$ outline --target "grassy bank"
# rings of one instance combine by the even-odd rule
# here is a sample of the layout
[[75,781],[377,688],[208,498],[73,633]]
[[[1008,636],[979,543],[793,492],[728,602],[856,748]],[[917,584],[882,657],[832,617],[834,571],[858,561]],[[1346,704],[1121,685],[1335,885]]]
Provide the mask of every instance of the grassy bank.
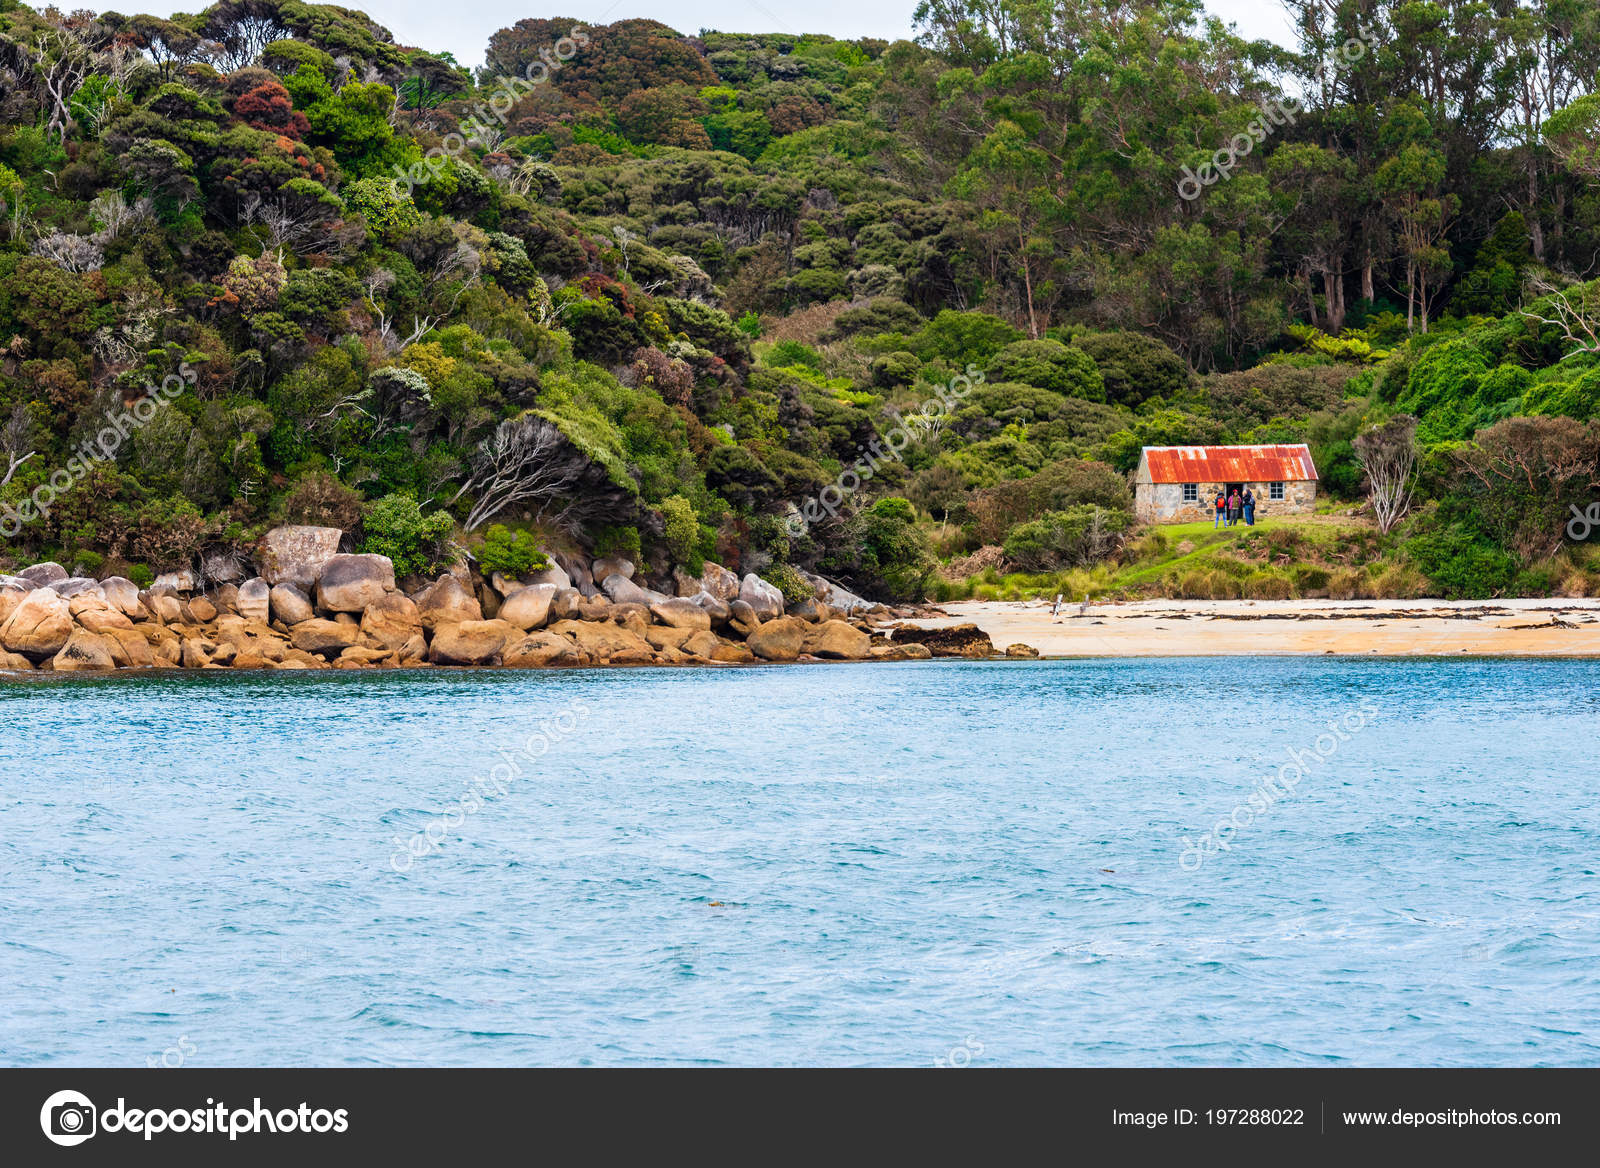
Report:
[[[1073,600],[1172,598],[1189,599],[1412,598],[1439,594],[1439,589],[1404,557],[1402,538],[1383,538],[1370,521],[1347,513],[1333,512],[1308,516],[1265,517],[1252,526],[1216,528],[1209,522],[1146,527],[1135,533],[1116,557],[1088,566],[1047,573],[1004,572],[994,567],[959,579],[940,574],[930,590],[934,600],[1024,600],[1062,595]],[[1592,552],[1578,549],[1539,567],[1536,594],[1582,596],[1600,593],[1600,565]]]

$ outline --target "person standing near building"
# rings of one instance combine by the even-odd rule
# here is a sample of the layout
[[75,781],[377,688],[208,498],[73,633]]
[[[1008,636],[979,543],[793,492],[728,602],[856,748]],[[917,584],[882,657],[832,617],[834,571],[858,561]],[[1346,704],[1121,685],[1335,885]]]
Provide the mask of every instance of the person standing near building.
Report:
[[1242,502],[1245,524],[1253,527],[1256,501],[1251,489],[1246,486],[1243,497]]
[[1225,525],[1226,514],[1226,500],[1223,491],[1220,487],[1215,497],[1214,508],[1215,513],[1214,530]]

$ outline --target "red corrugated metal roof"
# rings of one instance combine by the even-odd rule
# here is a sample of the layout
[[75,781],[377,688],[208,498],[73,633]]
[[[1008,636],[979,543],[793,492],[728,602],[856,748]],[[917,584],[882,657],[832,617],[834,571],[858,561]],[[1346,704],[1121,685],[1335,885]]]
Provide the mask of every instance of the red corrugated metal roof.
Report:
[[1318,476],[1307,444],[1278,445],[1147,447],[1143,449],[1152,483],[1209,483],[1316,480]]

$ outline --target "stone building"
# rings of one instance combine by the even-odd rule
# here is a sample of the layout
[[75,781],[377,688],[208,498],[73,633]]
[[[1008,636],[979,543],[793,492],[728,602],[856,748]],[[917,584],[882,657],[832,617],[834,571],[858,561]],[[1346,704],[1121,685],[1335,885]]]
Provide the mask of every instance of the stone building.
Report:
[[1134,478],[1136,514],[1142,522],[1177,523],[1211,519],[1216,494],[1249,488],[1257,499],[1256,516],[1310,513],[1314,507],[1318,475],[1306,444],[1283,445],[1144,447]]

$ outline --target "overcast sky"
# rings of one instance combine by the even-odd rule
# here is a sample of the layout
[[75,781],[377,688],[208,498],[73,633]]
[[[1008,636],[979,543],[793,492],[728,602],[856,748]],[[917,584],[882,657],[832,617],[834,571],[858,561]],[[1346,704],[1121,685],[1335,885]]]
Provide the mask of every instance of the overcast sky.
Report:
[[[815,32],[846,38],[870,36],[891,40],[910,37],[916,0],[811,0],[799,6],[779,0],[559,0],[553,3],[530,4],[525,0],[340,0],[345,6],[363,10],[391,29],[399,43],[452,52],[463,65],[481,65],[489,35],[524,18],[564,16],[589,24],[606,24],[622,19],[645,17],[655,19],[689,35],[707,29],[729,32]],[[1208,9],[1235,24],[1246,38],[1272,38],[1289,44],[1289,24],[1283,9],[1273,0],[1209,0]]]

